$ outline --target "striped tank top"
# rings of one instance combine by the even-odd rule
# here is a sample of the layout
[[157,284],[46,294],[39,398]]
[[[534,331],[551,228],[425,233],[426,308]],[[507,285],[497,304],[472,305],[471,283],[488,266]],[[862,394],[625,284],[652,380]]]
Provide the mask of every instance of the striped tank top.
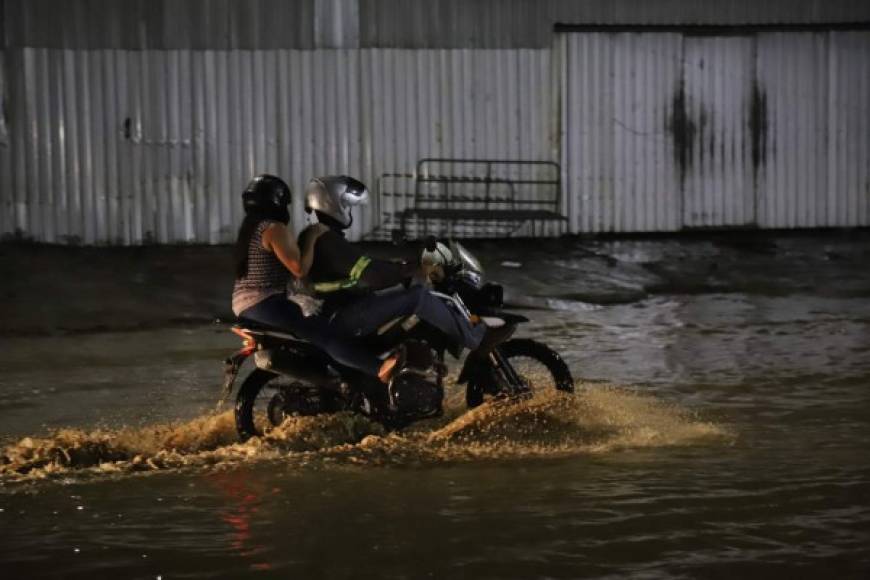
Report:
[[292,279],[292,275],[280,261],[274,253],[263,248],[262,240],[265,229],[275,221],[265,220],[259,223],[251,236],[248,247],[248,262],[247,273],[244,277],[235,279],[232,297],[232,310],[237,316],[246,309],[276,294],[286,294],[288,283]]

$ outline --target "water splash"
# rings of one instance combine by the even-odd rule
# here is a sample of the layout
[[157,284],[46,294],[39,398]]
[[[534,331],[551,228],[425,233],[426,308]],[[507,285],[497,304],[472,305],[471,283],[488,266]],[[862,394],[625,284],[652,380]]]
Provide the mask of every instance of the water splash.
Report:
[[448,399],[444,418],[422,422],[400,433],[386,433],[380,425],[349,413],[311,417],[292,417],[260,438],[238,443],[232,412],[203,416],[184,423],[112,430],[63,429],[43,438],[27,437],[7,446],[0,454],[0,483],[85,475],[150,471],[187,467],[220,468],[251,460],[279,459],[305,465],[313,462],[376,465],[392,464],[409,465],[501,458],[543,457],[612,452],[628,448],[707,444],[730,439],[729,433],[720,426],[697,419],[684,410],[619,387],[602,385],[578,385],[578,394],[570,395],[551,391],[520,402],[489,402],[466,413],[460,395]]

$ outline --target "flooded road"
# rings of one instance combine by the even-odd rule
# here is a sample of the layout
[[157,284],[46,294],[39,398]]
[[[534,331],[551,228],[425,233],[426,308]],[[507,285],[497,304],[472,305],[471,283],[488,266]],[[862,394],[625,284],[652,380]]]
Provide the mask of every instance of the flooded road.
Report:
[[263,577],[506,578],[791,576],[866,578],[870,570],[870,235],[829,235],[782,237],[622,241],[474,244],[490,278],[507,283],[509,300],[533,321],[521,331],[560,350],[579,380],[575,397],[544,396],[508,410],[486,408],[462,415],[461,392],[454,393],[447,417],[395,435],[357,417],[341,416],[290,420],[262,441],[236,444],[230,414],[213,414],[223,359],[238,340],[223,327],[205,324],[134,331],[5,337],[0,383],[0,555],[5,577],[113,577],[160,578]]

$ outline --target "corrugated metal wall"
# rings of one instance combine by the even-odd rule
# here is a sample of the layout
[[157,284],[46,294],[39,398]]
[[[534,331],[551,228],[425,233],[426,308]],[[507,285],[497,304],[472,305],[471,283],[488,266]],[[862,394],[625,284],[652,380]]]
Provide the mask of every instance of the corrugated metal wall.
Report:
[[682,37],[677,34],[595,34],[565,34],[561,39],[565,70],[565,91],[563,107],[564,144],[562,161],[571,231],[579,232],[676,230],[681,226],[678,173],[672,159],[667,129],[674,92],[680,85]]
[[359,0],[361,46],[446,48],[463,47],[486,48],[543,48],[551,46],[553,24],[614,25],[739,25],[754,24],[867,22],[870,18],[870,3],[851,0],[516,0]]
[[[553,83],[550,50],[380,50],[364,51],[362,77],[366,86],[366,105],[363,109],[363,125],[368,128],[366,158],[373,179],[384,173],[412,173],[420,158],[434,157],[549,160],[557,157],[559,127],[551,87]],[[410,177],[384,178],[380,185],[380,206],[375,208],[383,233],[398,224],[389,217],[408,206],[416,185]]]
[[[868,31],[754,32],[722,38],[679,29],[685,24],[728,24],[858,22],[870,20],[870,4],[837,0],[729,0],[724,2],[607,0],[129,0],[0,0],[0,112],[0,234],[20,233],[39,240],[82,243],[223,242],[231,240],[240,216],[237,194],[251,175],[268,170],[286,177],[298,192],[312,174],[353,172],[386,193],[354,226],[355,238],[391,224],[383,219],[404,207],[414,186],[407,177],[380,178],[382,173],[408,174],[424,156],[511,158],[562,161],[569,231],[674,231],[683,227],[868,225],[870,189],[870,52]],[[556,22],[591,25],[667,24],[669,31],[552,34]],[[556,234],[565,230],[556,224],[537,232]],[[294,218],[298,228],[303,219],[298,202]]]
[[828,188],[827,225],[867,225],[870,221],[870,32],[840,32],[830,36],[830,62],[835,71],[830,77],[829,110]]
[[[553,158],[559,130],[549,112],[549,51],[392,50],[154,51],[29,49],[8,50],[13,70],[19,71],[9,103],[13,121],[11,170],[2,174],[3,233],[18,232],[41,241],[82,243],[225,242],[232,240],[241,215],[238,194],[253,174],[270,171],[285,177],[296,191],[295,223],[302,225],[301,188],[314,175],[341,172],[360,176],[374,187],[381,172],[410,172],[420,156]],[[374,206],[357,221],[351,234],[356,237],[375,228],[384,213],[403,208],[404,198],[393,198],[389,207]]]
[[870,225],[870,31],[787,34],[766,34],[759,37],[758,75],[765,88],[768,116],[766,163],[758,184],[759,202],[759,226],[766,227],[848,226]]
[[550,48],[554,24],[619,25],[722,25],[866,22],[870,19],[870,3],[849,0],[369,0],[0,0],[8,15],[8,47],[100,49],[192,49],[385,48]]
[[718,227],[751,225],[756,223],[755,200],[749,116],[754,75],[754,36],[685,36],[683,43],[682,85],[676,94],[684,97],[685,103],[678,115],[684,115],[689,126],[682,127],[682,136],[672,124],[669,133],[669,144],[676,145],[680,138],[685,138],[685,160],[675,159],[681,175],[680,186],[682,197],[682,226],[687,227]]
[[[29,47],[81,49],[152,49],[249,49],[314,48],[319,40],[315,37],[316,3],[333,2],[337,0],[0,0],[5,6],[7,21],[7,46],[19,48]],[[320,27],[328,33],[328,27]]]
[[779,228],[870,225],[870,31],[788,31],[721,35],[649,32],[639,33],[566,33],[560,41],[565,78],[563,114],[564,136],[562,153],[572,231],[597,232],[672,231],[684,228],[753,226]]

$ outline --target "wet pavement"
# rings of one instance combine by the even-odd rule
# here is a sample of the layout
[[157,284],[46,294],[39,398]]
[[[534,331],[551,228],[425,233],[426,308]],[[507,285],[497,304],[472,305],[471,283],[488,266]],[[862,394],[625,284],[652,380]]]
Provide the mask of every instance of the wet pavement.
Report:
[[[162,266],[176,273],[163,287],[150,280],[130,298],[103,301],[102,313],[71,284],[63,301],[42,312],[43,331],[21,336],[12,325],[4,328],[0,407],[0,438],[0,560],[11,577],[138,577],[147,578],[270,577],[503,578],[797,576],[867,577],[870,566],[870,232],[842,232],[825,234],[747,235],[626,240],[559,240],[469,244],[487,268],[487,277],[507,283],[509,301],[533,320],[523,331],[562,352],[580,382],[576,397],[539,400],[509,412],[461,416],[460,392],[454,396],[449,417],[405,434],[386,435],[374,425],[346,416],[288,423],[269,439],[236,445],[229,414],[213,415],[223,358],[238,340],[223,327],[205,322],[221,314],[220,289],[200,272],[196,286],[204,299],[193,308],[183,294],[183,263]],[[154,272],[147,250],[135,267],[99,258],[121,287],[134,270]],[[219,257],[214,248],[188,248],[183,258],[204,266]],[[29,299],[7,297],[6,312],[44,297],[42,287]],[[21,257],[4,245],[0,259],[5,268]],[[106,328],[138,328],[81,333],[89,319]],[[186,318],[203,323],[177,324],[180,312],[197,313]],[[120,312],[138,313],[139,319],[112,318]],[[150,297],[158,304],[139,310],[138,303]],[[40,256],[44,267],[57,258]]]

